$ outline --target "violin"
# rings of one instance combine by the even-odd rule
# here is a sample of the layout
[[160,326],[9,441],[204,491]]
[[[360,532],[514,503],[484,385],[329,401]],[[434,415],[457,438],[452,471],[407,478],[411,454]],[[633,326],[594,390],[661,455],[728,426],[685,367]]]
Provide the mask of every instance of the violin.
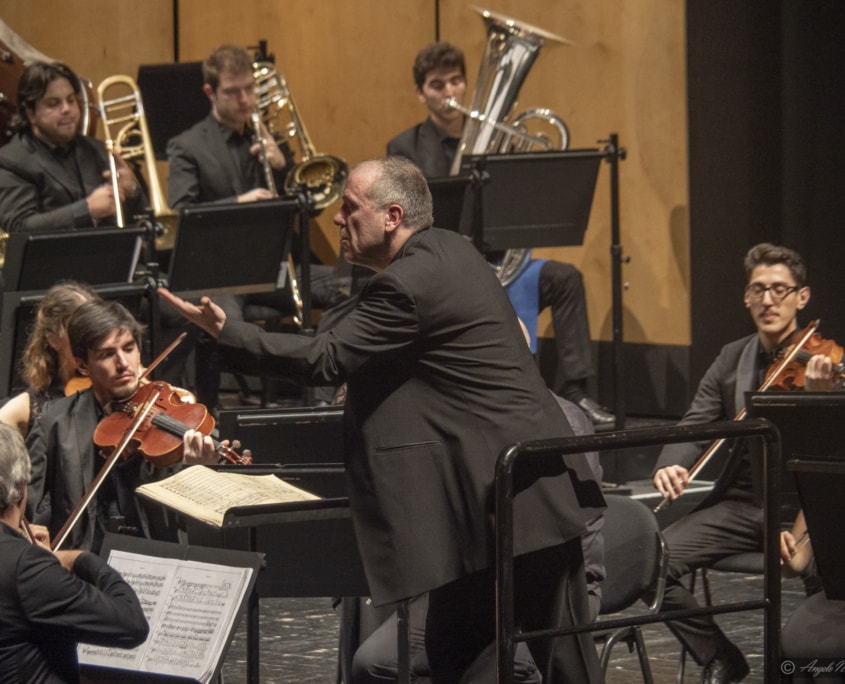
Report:
[[[814,331],[807,340],[795,354],[792,360],[785,364],[770,386],[771,389],[786,391],[803,389],[805,385],[806,364],[814,355],[822,355],[827,356],[833,361],[833,372],[841,377],[845,376],[845,364],[841,363],[845,350],[834,341],[823,338]],[[774,363],[769,369],[766,376],[767,381],[776,369],[779,363]],[[781,351],[781,357],[793,351],[794,344]]]
[[[181,462],[183,457],[183,436],[189,430],[196,430],[206,435],[212,435],[215,425],[214,418],[203,404],[183,402],[180,392],[164,381],[154,381],[140,386],[133,396],[119,405],[119,409],[102,419],[96,428],[93,437],[94,442],[106,458],[114,452],[134,425],[134,430],[122,455],[125,459],[139,453],[145,460],[158,467],[168,467]],[[252,463],[251,457],[238,454],[235,450],[212,438],[215,450],[221,455],[221,459],[240,465]],[[142,410],[145,417],[135,424]]]
[[[765,392],[771,389],[785,387],[784,382],[791,382],[795,387],[800,373],[800,386],[803,387],[806,363],[816,354],[828,354],[841,369],[842,348],[831,341],[822,339],[816,332],[820,323],[818,319],[813,321],[803,330],[798,333],[798,341],[784,350],[783,357],[771,366],[758,392]],[[728,441],[725,437],[715,441],[706,449],[698,460],[688,471],[688,483],[695,479],[719,448]],[[655,514],[671,503],[671,499],[666,495],[653,510]],[[734,417],[733,421],[744,420],[748,411],[743,407]],[[838,349],[838,357],[834,358],[831,354],[835,353],[834,346]],[[790,369],[787,379],[784,381],[785,372]]]

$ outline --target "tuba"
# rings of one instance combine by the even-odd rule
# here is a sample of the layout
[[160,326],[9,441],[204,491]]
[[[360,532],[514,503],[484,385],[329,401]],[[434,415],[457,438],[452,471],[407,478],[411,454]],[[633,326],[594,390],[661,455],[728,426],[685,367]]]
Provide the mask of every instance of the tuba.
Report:
[[343,184],[349,172],[349,167],[343,159],[335,156],[317,153],[302,122],[285,79],[270,62],[261,61],[253,64],[253,73],[256,85],[257,105],[262,121],[279,143],[293,141],[299,147],[298,162],[287,174],[284,184],[285,193],[291,194],[303,187],[312,200],[314,209],[322,210],[340,196]]
[[[508,121],[523,82],[546,40],[570,44],[566,39],[527,24],[519,24],[512,19],[486,10],[476,9],[482,16],[487,29],[487,40],[479,71],[471,108],[465,108],[452,98],[447,102],[447,106],[461,111],[466,117],[463,131],[451,170],[451,175],[459,174],[463,155],[507,153],[549,150],[566,150],[569,140],[568,130],[562,119],[546,108],[531,109]],[[528,264],[531,254],[530,249],[509,249],[505,253],[501,263],[492,265],[501,283],[506,286],[514,280]],[[540,133],[531,132],[530,126],[543,126]]]
[[[115,187],[115,198],[118,198],[116,173],[112,153],[119,153],[125,161],[143,158],[145,178],[147,182],[150,207],[161,229],[157,234],[155,242],[157,250],[170,250],[174,246],[178,214],[168,207],[158,179],[154,152],[148,129],[140,91],[134,79],[126,75],[115,75],[105,79],[98,87],[99,110],[105,134],[105,144],[108,151],[112,175],[112,182]],[[116,200],[116,219],[118,227],[125,227],[120,202]]]

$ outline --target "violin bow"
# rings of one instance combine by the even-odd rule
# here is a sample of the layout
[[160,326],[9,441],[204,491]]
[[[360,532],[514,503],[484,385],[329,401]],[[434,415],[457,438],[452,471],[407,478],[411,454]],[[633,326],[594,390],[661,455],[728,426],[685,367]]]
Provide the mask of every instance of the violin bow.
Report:
[[156,368],[183,340],[187,336],[187,332],[183,332],[161,352],[157,358],[150,363],[139,377],[139,382],[148,376],[150,372]]
[[[819,318],[809,324],[802,332],[799,341],[793,345],[789,352],[780,359],[772,372],[759,388],[757,392],[764,392],[774,385],[787,365],[793,361],[800,351],[821,324]],[[712,443],[690,469],[688,473],[688,484],[695,479],[700,472],[707,464],[715,453],[728,439],[720,438]],[[656,513],[671,504],[671,499],[666,495],[652,511]],[[747,414],[747,408],[742,408],[736,415],[733,420],[735,422],[743,420]]]
[[60,530],[52,546],[52,550],[58,550],[66,540],[69,534],[80,518],[83,512],[90,504],[96,495],[100,487],[117,462],[137,431],[144,421],[160,395],[160,391],[156,391],[139,411],[135,419],[118,446],[106,461],[97,476]]

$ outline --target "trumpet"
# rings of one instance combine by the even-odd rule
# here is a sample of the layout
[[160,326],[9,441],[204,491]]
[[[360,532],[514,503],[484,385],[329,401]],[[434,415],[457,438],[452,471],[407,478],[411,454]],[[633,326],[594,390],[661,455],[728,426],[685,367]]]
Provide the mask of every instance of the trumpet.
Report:
[[[265,182],[273,197],[278,197],[278,192],[273,172],[267,157],[265,143],[261,130],[261,119],[258,110],[251,113],[251,122],[259,146]],[[291,293],[295,308],[294,322],[299,328],[303,327],[304,316],[303,302],[296,277],[295,264],[292,256],[289,251],[287,258],[288,275],[290,279]]]
[[[98,87],[99,111],[105,133],[105,144],[109,154],[109,160],[116,207],[116,222],[119,227],[126,227],[118,192],[118,180],[113,153],[120,154],[125,161],[142,158],[144,163],[144,172],[147,182],[150,207],[162,230],[156,236],[155,242],[157,250],[170,250],[174,246],[178,214],[168,207],[158,178],[154,152],[147,125],[141,93],[134,79],[126,75],[115,75],[105,79]],[[115,94],[111,99],[107,95]]]
[[299,114],[285,79],[270,62],[257,62],[252,64],[257,96],[257,107],[262,120],[273,136],[282,141],[295,143],[299,148],[299,161],[287,174],[284,184],[285,193],[292,194],[303,188],[317,210],[322,210],[339,197],[350,169],[344,160],[336,156],[317,153]]

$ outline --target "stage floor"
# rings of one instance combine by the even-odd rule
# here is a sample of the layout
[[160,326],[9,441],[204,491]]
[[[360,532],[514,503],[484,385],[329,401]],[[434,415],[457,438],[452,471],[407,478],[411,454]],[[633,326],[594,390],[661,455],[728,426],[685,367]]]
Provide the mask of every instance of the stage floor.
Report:
[[[328,598],[262,599],[261,606],[261,638],[260,671],[262,684],[330,684],[336,681],[339,615],[335,613]],[[723,615],[716,618],[721,627],[745,654],[752,672],[744,681],[750,684],[763,683],[762,611]],[[668,684],[676,682],[678,659],[678,643],[663,625],[645,626],[644,635],[655,683]],[[711,572],[711,584],[716,602],[728,602],[761,598],[763,590],[762,577]],[[626,645],[616,646],[607,674],[607,684],[626,684],[641,680],[636,654],[628,654]],[[228,653],[223,669],[225,684],[240,684],[246,681],[245,634],[242,624]],[[803,586],[800,580],[788,580],[783,583],[783,617],[788,617],[803,597]],[[701,668],[688,659],[685,682],[699,682]]]

